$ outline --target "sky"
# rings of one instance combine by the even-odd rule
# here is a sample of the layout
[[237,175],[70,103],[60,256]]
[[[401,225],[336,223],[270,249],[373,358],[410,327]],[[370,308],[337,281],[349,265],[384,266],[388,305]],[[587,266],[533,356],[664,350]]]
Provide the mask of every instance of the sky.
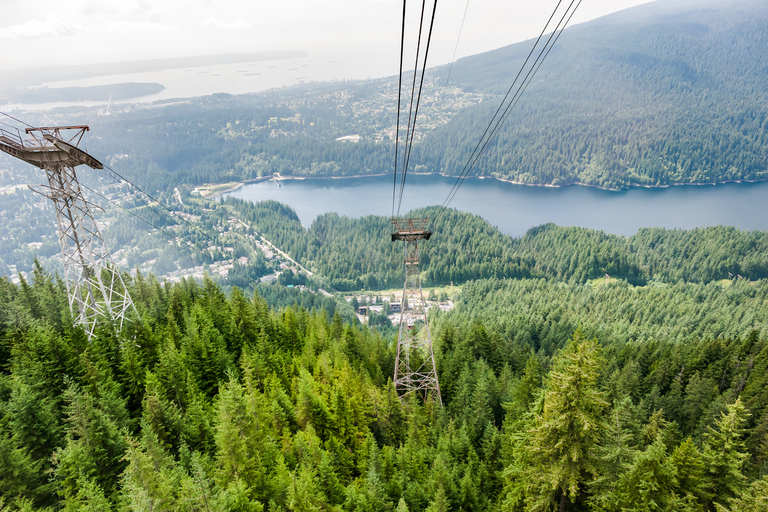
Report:
[[[369,50],[381,60],[381,75],[394,74],[397,66],[402,5],[400,0],[69,0],[38,0],[34,1],[0,0],[0,69],[16,69],[202,55],[280,50],[300,50],[328,55]],[[456,57],[471,55],[535,37],[556,4],[554,0],[439,0],[429,64],[436,65],[450,62],[456,49]],[[644,3],[649,0],[583,0],[571,25]],[[409,4],[409,22],[419,4],[412,0]],[[410,24],[408,32],[415,39],[416,24]],[[462,18],[466,9],[466,16],[462,30]]]

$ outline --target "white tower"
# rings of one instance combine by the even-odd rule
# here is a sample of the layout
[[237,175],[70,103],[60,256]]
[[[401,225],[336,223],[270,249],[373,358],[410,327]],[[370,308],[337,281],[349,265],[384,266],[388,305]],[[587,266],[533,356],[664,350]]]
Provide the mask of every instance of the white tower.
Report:
[[[44,170],[48,179],[48,186],[41,185],[36,191],[52,200],[56,211],[59,240],[62,252],[70,309],[78,324],[83,326],[89,339],[93,336],[99,318],[111,319],[122,327],[129,310],[135,309],[122,277],[114,265],[91,212],[91,204],[85,200],[74,167],[84,164],[95,169],[103,169],[103,164],[77,147],[89,126],[31,127],[25,130],[26,138],[0,129],[0,150]],[[63,136],[62,131],[69,135]]]

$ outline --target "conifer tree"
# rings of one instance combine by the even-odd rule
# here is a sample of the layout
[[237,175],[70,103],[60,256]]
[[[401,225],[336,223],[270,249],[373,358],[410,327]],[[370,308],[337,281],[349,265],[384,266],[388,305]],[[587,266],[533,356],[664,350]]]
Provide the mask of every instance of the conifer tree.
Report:
[[[66,446],[55,455],[55,473],[60,493],[64,499],[73,499],[78,502],[81,491],[97,500],[99,492],[113,500],[118,489],[119,477],[126,466],[123,456],[127,447],[124,434],[121,430],[115,417],[108,413],[94,396],[72,383],[64,396],[67,402]],[[82,484],[90,486],[87,490],[82,490]]]
[[561,353],[557,354],[548,377],[542,412],[538,414],[532,427],[528,432],[528,442],[520,447],[531,452],[528,460],[532,465],[523,470],[524,485],[528,510],[546,510],[556,507],[562,512],[566,509],[567,502],[575,502],[587,492],[586,485],[598,472],[598,448],[604,427],[603,411],[608,406],[597,386],[597,380],[600,369],[600,349],[596,339],[587,339],[578,329]]
[[708,490],[713,496],[712,500],[721,505],[726,506],[746,488],[747,480],[741,469],[748,458],[743,439],[744,425],[749,415],[739,398],[733,403],[728,405],[727,410],[715,424],[715,428],[709,427],[704,444],[703,455],[706,471]]
[[703,458],[700,452],[693,443],[689,436],[684,442],[677,446],[672,454],[672,463],[675,467],[678,483],[677,491],[679,496],[684,499],[702,504],[706,503],[712,497],[706,490],[705,472],[706,470]]

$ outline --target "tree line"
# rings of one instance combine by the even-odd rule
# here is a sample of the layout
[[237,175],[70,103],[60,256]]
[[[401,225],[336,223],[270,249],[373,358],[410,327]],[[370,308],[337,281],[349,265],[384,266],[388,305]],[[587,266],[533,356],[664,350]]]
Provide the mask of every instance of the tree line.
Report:
[[[505,235],[479,216],[438,207],[430,207],[409,212],[406,216],[431,217],[430,229],[434,232],[430,240],[420,245],[420,266],[423,286],[436,286],[489,278],[522,278],[535,277],[582,283],[607,275],[637,285],[645,285],[652,282],[674,283],[681,282],[707,283],[712,281],[739,279],[756,280],[768,277],[768,235],[762,231],[748,231],[722,226],[691,229],[642,228],[632,237],[612,235],[596,230],[547,224],[532,228],[520,239]],[[399,246],[390,241],[391,224],[387,218],[378,216],[350,218],[331,213],[318,216],[307,231],[291,208],[271,200],[257,203],[227,197],[222,203],[232,208],[258,231],[309,269],[327,278],[331,286],[339,290],[382,289],[402,287],[402,263]]]

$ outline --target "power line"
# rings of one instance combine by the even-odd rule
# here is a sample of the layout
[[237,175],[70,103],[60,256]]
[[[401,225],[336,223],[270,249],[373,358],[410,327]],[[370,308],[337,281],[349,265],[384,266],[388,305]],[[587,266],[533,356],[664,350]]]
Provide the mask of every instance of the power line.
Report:
[[[406,134],[406,142],[407,148],[404,154],[404,164],[402,168],[400,197],[398,202],[397,215],[399,215],[403,197],[403,193],[415,134],[415,130],[423,85],[426,69],[433,30],[437,4],[437,0],[435,0],[433,6],[424,57],[415,109],[412,124],[409,114],[409,130],[410,134]],[[425,0],[423,0],[421,20],[419,34],[419,44],[417,47],[416,60],[416,64],[414,72],[414,81],[411,98],[411,108],[413,108],[413,98],[419,58],[421,34],[422,30]]]
[[403,0],[403,10],[401,34],[400,59],[398,82],[398,93],[397,112],[396,135],[395,162],[394,168],[393,181],[392,216],[394,218],[397,177],[398,150],[399,148],[399,134],[400,116],[401,102],[402,84],[404,48],[405,29],[406,17],[406,0]]
[[443,209],[439,215],[446,209],[457,193],[466,177],[482,155],[490,142],[498,132],[501,125],[507,118],[538,71],[554,45],[569,23],[581,3],[581,0],[573,7],[576,0],[572,0],[542,48],[509,102],[507,103],[510,94],[514,88],[540,41],[556,14],[562,2],[560,0],[554,10],[532,48],[503,99],[459,175],[442,206]]
[[453,65],[455,61],[457,51],[462,32],[466,17],[470,0],[467,0],[461,23],[460,28],[457,39],[453,54],[449,68],[446,80],[445,87],[447,87],[449,82],[450,77]]
[[[176,235],[162,227],[154,225],[151,221],[147,220],[128,209],[127,209],[117,202],[107,197],[88,186],[80,182],[80,186],[86,189],[92,193],[111,203],[115,206],[129,214],[156,229],[165,233],[169,241],[176,241]],[[138,224],[131,220],[131,222],[138,226]]]

